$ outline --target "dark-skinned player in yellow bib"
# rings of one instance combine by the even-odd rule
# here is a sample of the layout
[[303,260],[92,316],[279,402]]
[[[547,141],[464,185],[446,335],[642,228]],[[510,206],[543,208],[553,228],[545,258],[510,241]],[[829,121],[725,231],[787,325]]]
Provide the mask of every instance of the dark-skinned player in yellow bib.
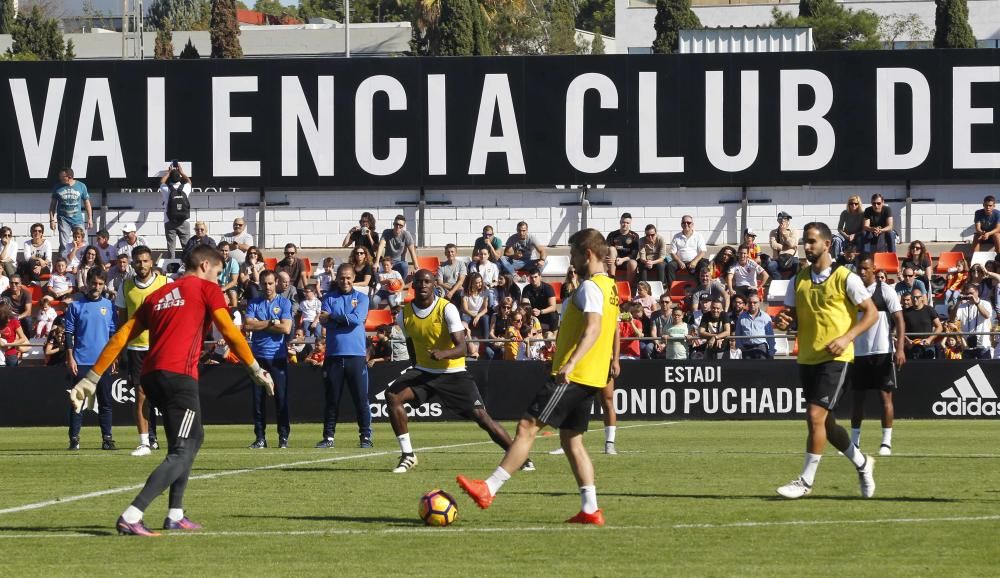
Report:
[[580,489],[581,511],[566,522],[573,523],[604,525],[604,516],[597,503],[594,468],[583,442],[583,434],[587,431],[594,402],[608,383],[609,374],[616,378],[618,366],[612,363],[614,345],[618,339],[618,295],[614,280],[605,274],[604,260],[609,248],[602,234],[595,229],[585,229],[570,236],[571,262],[583,281],[565,304],[552,363],[552,378],[538,393],[519,422],[514,441],[497,469],[487,480],[475,480],[458,475],[457,482],[482,510],[490,506],[497,492],[526,459],[540,429],[547,425],[559,428],[561,444]]

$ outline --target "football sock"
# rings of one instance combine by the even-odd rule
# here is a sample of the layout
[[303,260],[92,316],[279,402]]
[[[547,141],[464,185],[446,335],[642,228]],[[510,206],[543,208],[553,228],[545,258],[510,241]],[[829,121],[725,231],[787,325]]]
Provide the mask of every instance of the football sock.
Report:
[[852,428],[851,433],[851,443],[855,446],[860,447],[861,429],[860,427],[856,428]]
[[143,512],[134,506],[131,505],[123,512],[122,517],[127,523],[133,524],[138,522],[142,520],[143,516]]
[[596,490],[596,486],[591,485],[591,486],[580,486],[581,504],[581,510],[587,514],[592,514],[598,510]]
[[184,518],[184,512],[182,508],[169,508],[167,516],[171,521],[178,522]]
[[491,495],[495,496],[498,491],[506,481],[508,481],[512,476],[501,467],[498,467],[491,476],[485,480]]
[[813,485],[818,466],[822,457],[822,454],[813,454],[806,452],[803,469],[800,478],[810,486]]
[[856,445],[852,444],[842,453],[858,468],[861,468],[865,463],[866,459],[864,455]]
[[615,443],[616,432],[617,426],[605,426],[605,442]]
[[150,445],[149,440],[149,435],[148,433],[144,433],[139,435],[140,439],[140,444],[144,446],[148,446]]
[[892,432],[892,427],[888,428],[882,428],[882,445],[891,446]]
[[407,454],[412,454],[414,453],[409,434],[407,433],[397,436],[397,437],[402,453]]

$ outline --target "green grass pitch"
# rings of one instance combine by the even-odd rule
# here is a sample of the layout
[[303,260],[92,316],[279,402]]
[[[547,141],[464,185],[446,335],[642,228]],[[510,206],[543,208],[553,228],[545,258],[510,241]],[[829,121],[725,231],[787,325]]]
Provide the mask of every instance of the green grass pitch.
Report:
[[[142,459],[129,456],[134,429],[116,428],[120,452],[101,452],[97,426],[84,427],[82,452],[65,452],[65,428],[0,429],[0,558],[5,576],[93,576],[156,574],[226,575],[451,576],[748,576],[997,576],[1000,547],[1000,421],[897,421],[893,457],[877,458],[875,498],[860,499],[855,470],[831,448],[823,459],[813,494],[796,502],[779,499],[774,490],[799,474],[806,428],[801,422],[621,422],[618,437],[619,456],[605,456],[599,421],[585,438],[596,467],[599,500],[608,521],[604,528],[569,526],[562,521],[579,511],[579,494],[564,457],[547,454],[557,446],[557,436],[540,437],[533,455],[539,470],[515,474],[488,511],[481,511],[456,487],[455,474],[486,477],[502,456],[479,429],[468,423],[414,423],[411,430],[421,463],[407,475],[391,474],[399,451],[387,425],[377,425],[374,450],[359,450],[351,427],[343,426],[336,450],[313,450],[320,426],[294,424],[290,450],[247,450],[253,435],[251,426],[209,426],[184,504],[191,518],[205,525],[204,531],[145,539],[117,536],[112,525],[165,452]],[[459,504],[459,521],[445,529],[423,527],[417,516],[418,497],[437,486],[454,494]],[[148,525],[159,528],[168,507],[164,495],[145,513]],[[879,422],[870,420],[861,444],[869,451],[878,446]]]

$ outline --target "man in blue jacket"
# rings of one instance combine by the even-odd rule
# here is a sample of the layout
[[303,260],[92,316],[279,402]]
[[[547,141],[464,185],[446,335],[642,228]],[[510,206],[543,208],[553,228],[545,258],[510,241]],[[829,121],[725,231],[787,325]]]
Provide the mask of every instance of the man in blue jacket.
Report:
[[[287,448],[290,431],[290,422],[287,389],[287,340],[292,331],[292,305],[289,299],[276,292],[276,273],[266,270],[260,273],[259,282],[264,295],[250,301],[247,307],[244,327],[252,332],[250,346],[254,357],[263,369],[269,372],[274,382],[274,398],[280,449]],[[265,392],[261,386],[252,386],[253,397],[255,441],[249,445],[249,449],[262,449],[267,447],[265,434],[266,424]]]
[[[68,369],[75,383],[87,374],[116,330],[115,309],[111,301],[102,296],[107,280],[106,274],[102,267],[89,269],[85,293],[81,298],[72,302],[64,316]],[[99,419],[103,439],[102,450],[117,450],[116,445],[112,437],[112,413],[113,401],[111,391],[114,380],[112,372],[108,372],[99,380],[97,392]],[[69,450],[80,450],[79,435],[84,414],[74,412],[70,407]]]
[[368,399],[368,377],[366,357],[365,323],[369,308],[369,300],[366,293],[353,289],[355,274],[352,264],[342,263],[337,270],[335,285],[323,299],[320,320],[326,330],[326,355],[323,368],[326,393],[323,439],[316,444],[316,448],[333,448],[340,401],[345,385],[350,390],[359,426],[360,448],[373,448],[370,409]]

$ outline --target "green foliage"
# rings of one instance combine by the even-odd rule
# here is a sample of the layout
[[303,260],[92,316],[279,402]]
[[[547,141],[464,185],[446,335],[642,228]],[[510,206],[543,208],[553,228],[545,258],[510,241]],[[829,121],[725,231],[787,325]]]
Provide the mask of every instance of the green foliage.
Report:
[[433,54],[444,56],[467,56],[475,54],[477,48],[476,25],[476,13],[479,9],[478,4],[475,0],[440,0],[441,12],[438,22],[436,35],[431,37],[431,50]]
[[[350,22],[402,22],[411,20],[417,0],[351,0],[350,5]],[[343,0],[301,0],[299,3],[298,16],[305,21],[312,17],[321,17],[341,22],[345,20],[343,11],[344,5]]]
[[975,36],[968,21],[968,8],[966,0],[936,0],[934,48],[976,48]]
[[817,15],[817,7],[823,0],[800,0],[799,5],[799,17],[811,17]]
[[168,28],[172,30],[208,30],[211,14],[212,3],[208,0],[154,0],[148,9],[144,24],[148,30],[159,30]]
[[28,11],[19,13],[11,30],[12,40],[12,45],[9,50],[12,55],[27,54],[32,54],[40,60],[61,60],[65,58],[66,48],[56,19],[46,17],[37,3]]
[[881,17],[879,27],[879,35],[886,47],[892,50],[897,40],[904,36],[913,41],[927,41],[931,33],[918,14],[914,13],[905,14],[892,14]]
[[599,29],[612,32],[615,30],[615,9],[614,0],[577,0],[576,4],[578,8],[578,12],[576,18],[576,28],[582,30],[594,30]]
[[75,51],[75,45],[72,39],[66,41],[65,50],[63,59],[68,61],[74,60],[76,58]]
[[547,54],[576,54],[578,50],[576,39],[576,10],[569,0],[552,0],[549,9],[550,16],[549,20],[547,50]]
[[159,60],[169,60],[174,59],[174,51],[172,43],[172,33],[170,29],[162,29],[157,31],[154,49],[154,59]]
[[201,58],[199,53],[189,37],[187,43],[186,43],[178,57],[180,59],[199,59]]
[[652,46],[652,52],[659,54],[665,54],[677,52],[679,45],[679,34],[680,30],[701,28],[701,22],[691,8],[690,0],[656,0],[656,14],[654,22],[654,28],[656,32],[656,37]]
[[484,9],[490,44],[492,54],[503,55],[521,55],[538,54],[543,51],[542,37],[543,33],[542,22],[532,3],[527,0],[485,0],[481,3]]
[[0,0],[0,34],[9,34],[15,21],[15,16],[16,12],[14,4],[14,0]]
[[594,39],[591,45],[591,54],[597,55],[601,55],[605,54],[606,48],[602,33],[600,28],[596,28],[594,31]]
[[[272,16],[280,18],[287,16],[295,18],[299,18],[299,11],[297,7],[293,6],[285,6],[278,0],[257,0],[254,5],[253,10]],[[352,4],[352,13],[353,11],[353,2]]]
[[239,29],[236,14],[235,0],[213,0],[210,25],[211,53],[211,58],[242,58],[243,54],[239,41]]
[[776,8],[772,10],[773,21],[772,25],[778,27],[811,27],[813,31],[813,38],[816,50],[834,50],[851,49],[874,50],[883,49],[883,44],[879,34],[879,16],[868,10],[855,11],[844,7],[835,0],[815,0],[811,6],[812,16],[792,16],[788,13],[781,12]]

